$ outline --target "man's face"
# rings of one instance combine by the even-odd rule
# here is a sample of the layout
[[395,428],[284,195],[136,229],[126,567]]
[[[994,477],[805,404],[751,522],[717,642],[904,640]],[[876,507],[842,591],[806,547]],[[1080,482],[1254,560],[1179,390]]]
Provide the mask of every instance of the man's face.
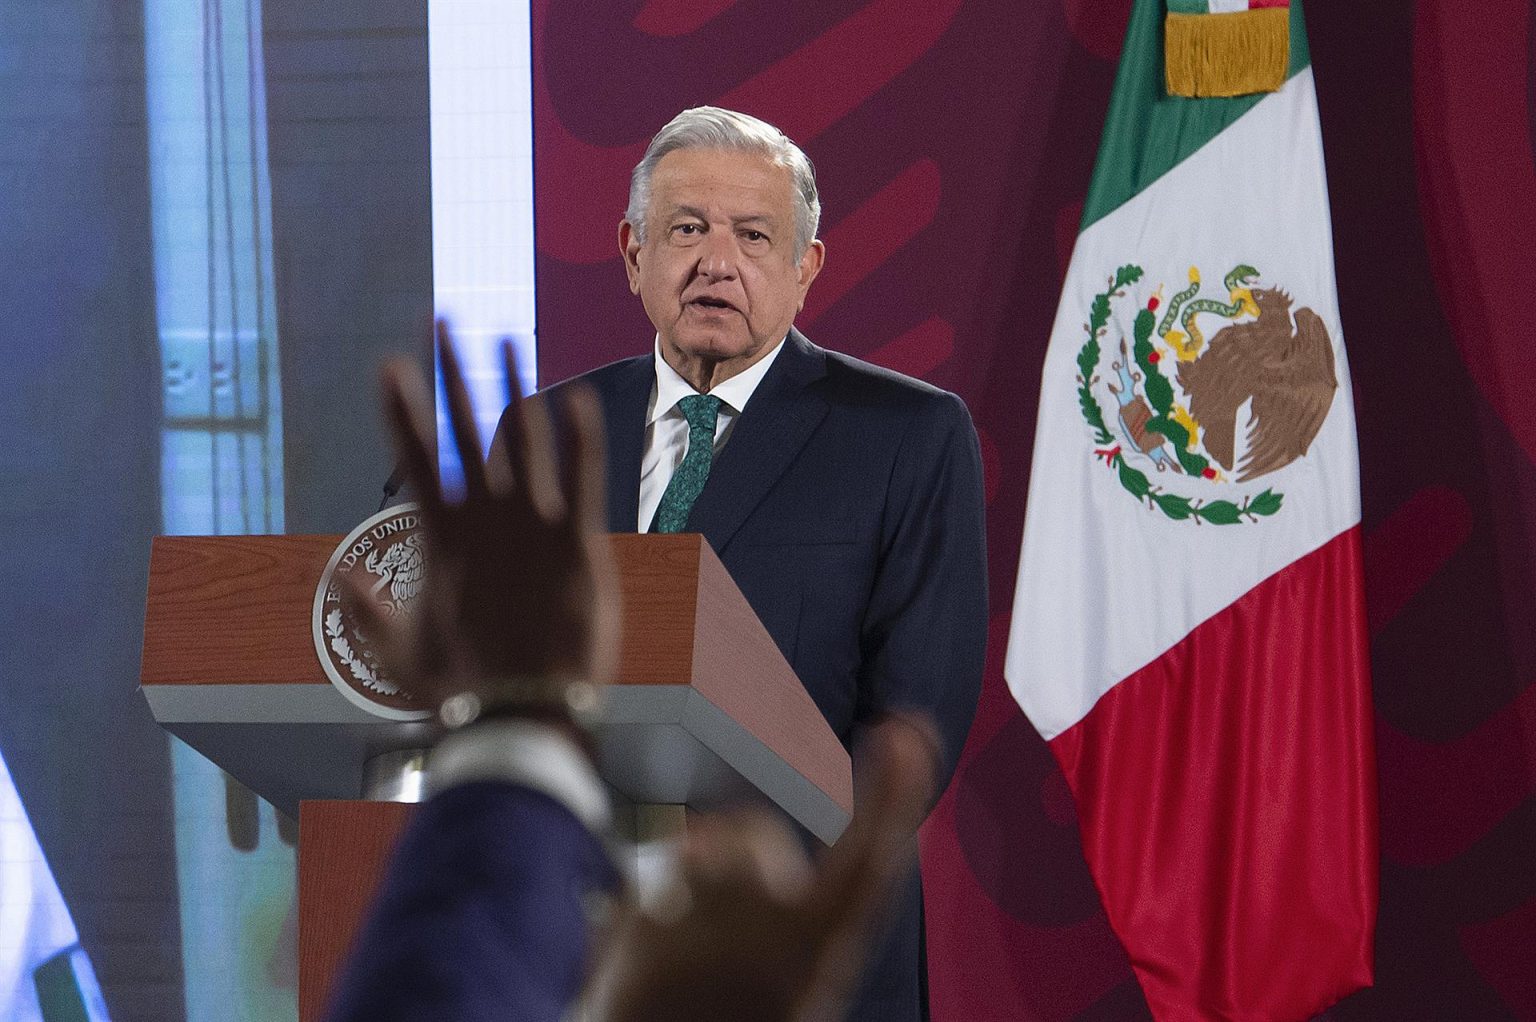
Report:
[[626,220],[618,233],[631,290],[639,296],[658,334],[663,358],[695,386],[706,389],[742,371],[763,356],[787,333],[823,260],[823,248],[817,240],[796,261],[794,203],[790,171],[756,154],[718,150],[677,150],[666,155],[653,170],[646,241],[642,245]]

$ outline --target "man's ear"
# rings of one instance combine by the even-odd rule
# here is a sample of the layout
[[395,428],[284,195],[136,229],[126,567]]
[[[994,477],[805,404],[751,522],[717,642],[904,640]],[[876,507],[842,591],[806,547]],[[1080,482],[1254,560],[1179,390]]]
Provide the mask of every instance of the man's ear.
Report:
[[642,247],[632,223],[626,219],[619,224],[618,239],[630,289],[633,294],[639,294],[639,255]]
[[809,244],[801,257],[798,267],[798,281],[801,291],[801,307],[803,308],[804,298],[811,284],[822,269],[825,258],[825,244],[817,238]]

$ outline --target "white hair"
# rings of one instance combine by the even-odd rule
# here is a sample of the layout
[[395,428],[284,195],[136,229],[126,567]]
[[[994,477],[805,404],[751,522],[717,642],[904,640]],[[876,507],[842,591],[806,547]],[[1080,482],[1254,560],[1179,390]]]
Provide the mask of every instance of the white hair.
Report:
[[716,107],[702,106],[685,110],[676,116],[655,135],[632,175],[626,219],[633,227],[637,240],[643,244],[646,238],[646,216],[651,196],[651,178],[657,164],[669,153],[680,150],[708,149],[756,153],[789,171],[794,199],[795,233],[794,256],[797,262],[816,236],[820,217],[820,204],[812,165],[806,154],[779,129],[756,117]]

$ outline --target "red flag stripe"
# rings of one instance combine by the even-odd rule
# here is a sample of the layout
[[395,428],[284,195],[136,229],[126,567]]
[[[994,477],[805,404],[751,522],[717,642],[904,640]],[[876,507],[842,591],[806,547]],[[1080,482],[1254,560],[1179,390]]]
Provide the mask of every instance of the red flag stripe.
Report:
[[1084,847],[1112,924],[1127,945],[1149,1004],[1158,1019],[1189,1019],[1188,1005],[1201,1005],[1199,1019],[1306,1018],[1371,980],[1378,860],[1374,826],[1377,799],[1359,527],[1284,568],[1194,630],[1169,652],[1107,692],[1084,719],[1050,743],[1078,800]]

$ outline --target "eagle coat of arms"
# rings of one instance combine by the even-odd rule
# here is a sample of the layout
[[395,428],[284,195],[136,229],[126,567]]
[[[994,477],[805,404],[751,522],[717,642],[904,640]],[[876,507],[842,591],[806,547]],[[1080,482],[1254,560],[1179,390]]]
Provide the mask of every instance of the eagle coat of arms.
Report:
[[425,575],[425,554],[418,510],[414,504],[403,504],[378,513],[354,529],[335,550],[318,583],[313,607],[312,626],[316,651],[325,674],[348,699],[368,712],[396,719],[419,719],[429,713],[384,671],[370,637],[360,629],[342,600],[342,579],[356,572],[381,611],[390,617],[412,613],[412,604],[422,588]]
[[[1141,266],[1122,265],[1092,302],[1086,340],[1076,356],[1079,407],[1098,445],[1093,454],[1114,471],[1126,492],[1173,520],[1222,525],[1255,522],[1278,513],[1285,497],[1269,488],[1227,499],[1205,484],[1248,484],[1303,458],[1325,422],[1338,386],[1332,343],[1321,317],[1278,287],[1260,287],[1257,269],[1240,263],[1223,278],[1224,297],[1202,297],[1200,270],[1190,267],[1187,285],[1165,301],[1163,284],[1145,297],[1134,317],[1131,337],[1110,338],[1111,310],[1144,276]],[[1109,416],[1096,391],[1102,381],[1114,405]],[[1207,341],[1210,316],[1223,322]]]

